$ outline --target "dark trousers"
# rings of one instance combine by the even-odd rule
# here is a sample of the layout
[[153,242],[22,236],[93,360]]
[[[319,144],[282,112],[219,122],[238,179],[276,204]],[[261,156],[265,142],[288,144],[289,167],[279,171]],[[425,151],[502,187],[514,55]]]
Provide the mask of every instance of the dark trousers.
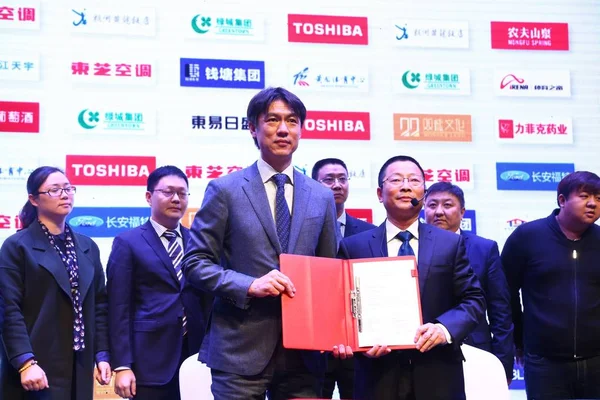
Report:
[[528,400],[580,399],[600,399],[600,356],[581,359],[556,360],[527,353],[524,358],[525,383]]
[[356,356],[355,399],[367,400],[465,400],[464,381],[463,369],[461,360],[446,360],[419,354],[415,351],[407,350],[405,351],[396,351],[376,359],[370,359],[360,354]]
[[[189,351],[187,334],[184,338],[180,356],[179,366],[178,366],[177,370],[172,378],[167,384],[158,386],[151,386],[137,385],[135,400],[180,400],[179,373],[179,369],[184,361],[191,355]],[[149,351],[153,351],[150,348]]]
[[333,355],[328,353],[327,358],[327,365],[325,375],[323,381],[321,395],[323,398],[330,399],[332,398],[336,382],[339,389],[340,399],[354,399],[354,359],[346,359],[344,360],[333,357]]
[[314,398],[319,397],[318,390],[319,380],[316,374],[312,373],[306,364],[303,351],[284,349],[280,341],[271,359],[265,368],[260,374],[252,376],[243,376],[222,371],[211,369],[212,381],[211,390],[215,400],[264,400],[267,392],[269,400],[281,400],[293,398]]

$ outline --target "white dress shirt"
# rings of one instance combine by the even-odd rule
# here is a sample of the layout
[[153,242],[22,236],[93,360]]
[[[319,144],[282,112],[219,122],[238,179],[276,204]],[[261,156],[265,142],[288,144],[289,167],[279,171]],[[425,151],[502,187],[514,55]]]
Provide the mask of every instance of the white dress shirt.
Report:
[[[162,235],[169,229],[150,218],[150,222],[152,226],[161,240],[161,241],[168,253],[168,246],[169,242],[167,238]],[[184,248],[183,240],[181,232],[180,224],[173,230],[177,232],[177,236],[176,240],[183,250]]]
[[[403,230],[394,225],[386,218],[386,236],[388,253],[388,257],[396,257],[403,242],[396,235]],[[409,244],[413,250],[418,264],[419,244],[419,234],[418,230],[419,226],[419,219],[417,218],[407,229],[413,236],[409,242]],[[436,323],[435,325],[439,326],[444,333],[448,344],[452,343],[452,338],[446,327],[440,323]]]
[[339,218],[337,218],[339,229],[340,227],[341,237],[343,238],[345,234],[345,230],[347,221],[347,215],[345,211],[344,211]]
[[[396,237],[398,233],[402,231],[402,230],[390,222],[389,219],[386,219],[386,238],[387,242],[388,256],[392,257],[396,257],[403,242],[397,237]],[[418,263],[419,238],[419,234],[418,230],[419,224],[419,220],[417,219],[407,229],[413,236],[409,242],[409,244],[413,250]]]
[[[274,175],[280,173],[259,157],[257,164],[258,170],[265,187],[269,205],[274,220],[275,218],[275,206],[277,186],[275,182],[272,178]],[[288,176],[289,180],[284,187],[286,201],[291,215],[293,202],[293,191],[294,179],[293,166],[291,163],[282,173]]]

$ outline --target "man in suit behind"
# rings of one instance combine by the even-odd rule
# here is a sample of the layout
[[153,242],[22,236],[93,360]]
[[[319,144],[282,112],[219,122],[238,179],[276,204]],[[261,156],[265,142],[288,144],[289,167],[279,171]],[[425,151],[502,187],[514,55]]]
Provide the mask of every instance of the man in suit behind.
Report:
[[461,235],[464,239],[470,265],[479,279],[486,297],[488,321],[484,316],[475,330],[466,338],[465,343],[492,353],[497,356],[504,366],[508,383],[512,381],[514,352],[513,345],[513,328],[510,305],[510,296],[507,282],[503,271],[497,243],[460,229],[462,219],[465,212],[465,204],[464,193],[460,187],[448,182],[439,182],[434,184],[428,189],[425,199],[425,215],[427,223]]
[[109,302],[109,325],[111,356],[116,368],[115,391],[122,398],[179,400],[179,368],[185,359],[198,351],[203,336],[211,298],[186,284],[181,269],[181,261],[190,232],[179,223],[188,206],[188,181],[186,176],[179,168],[172,166],[162,166],[148,176],[146,199],[151,208],[151,219],[143,225],[121,234],[115,238],[107,266],[107,286]]
[[425,190],[424,172],[416,160],[407,156],[396,156],[386,161],[379,172],[377,193],[386,210],[387,220],[377,228],[343,239],[339,253],[345,258],[353,259],[415,254],[417,258],[423,325],[417,328],[415,338],[416,350],[391,351],[386,344],[376,345],[365,353],[356,356],[355,399],[395,400],[400,399],[433,400],[465,400],[464,382],[460,344],[469,333],[475,328],[485,312],[485,301],[482,289],[468,262],[462,237],[430,225],[420,224],[418,218]]
[[192,285],[216,296],[205,339],[202,345],[199,358],[211,368],[213,394],[216,400],[264,399],[267,390],[271,399],[308,398],[317,397],[317,377],[309,368],[314,354],[316,360],[323,358],[317,353],[282,348],[281,295],[295,296],[294,284],[279,271],[279,254],[284,253],[326,257],[336,257],[335,207],[331,191],[295,170],[292,164],[292,156],[298,145],[307,109],[297,96],[282,88],[268,88],[255,95],[249,103],[247,115],[250,132],[260,152],[260,159],[250,167],[211,181],[206,190],[203,202],[192,224],[190,245],[183,260],[185,276]]
[[[345,212],[345,202],[347,201],[349,193],[349,179],[347,166],[342,160],[335,158],[326,158],[316,162],[312,170],[312,178],[320,183],[324,186],[332,190],[334,197],[336,208],[338,226],[340,230],[340,238],[346,237],[375,228],[375,226],[369,223],[353,217]],[[341,399],[352,399],[354,396],[354,360],[335,358],[332,353],[327,353],[326,367],[321,396],[324,398],[332,398],[335,385],[337,381],[337,385]]]

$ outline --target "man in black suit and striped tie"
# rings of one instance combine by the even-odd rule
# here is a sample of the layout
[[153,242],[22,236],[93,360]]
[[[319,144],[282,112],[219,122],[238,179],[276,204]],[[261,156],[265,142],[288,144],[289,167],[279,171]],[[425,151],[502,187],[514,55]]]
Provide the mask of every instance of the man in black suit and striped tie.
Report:
[[212,298],[204,293],[187,285],[182,273],[182,259],[190,232],[179,223],[188,206],[188,183],[186,175],[178,168],[173,166],[162,166],[148,176],[146,199],[151,208],[151,218],[147,223],[124,233],[115,238],[107,267],[107,288],[109,299],[109,323],[111,358],[116,371],[115,392],[123,398],[179,400],[179,368],[185,359],[198,351],[203,337]]

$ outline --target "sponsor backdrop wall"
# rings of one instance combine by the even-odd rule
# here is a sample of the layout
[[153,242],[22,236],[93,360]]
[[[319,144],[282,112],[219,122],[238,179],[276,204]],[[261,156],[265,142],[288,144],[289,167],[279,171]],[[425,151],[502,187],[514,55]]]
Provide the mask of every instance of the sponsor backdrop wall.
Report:
[[376,197],[376,175],[384,159],[401,153],[415,156],[426,170],[427,182],[452,181],[465,189],[468,217],[463,226],[501,244],[518,224],[547,215],[554,208],[556,183],[568,172],[584,169],[598,172],[600,67],[599,8],[590,0],[506,1],[477,0],[416,2],[335,0],[307,1],[287,4],[264,1],[216,1],[165,3],[154,0],[119,2],[0,0],[0,242],[19,227],[17,215],[26,198],[25,179],[36,166],[47,164],[62,167],[78,190],[71,225],[96,239],[106,262],[114,234],[146,222],[150,212],[144,198],[146,176],[158,165],[173,164],[183,169],[190,179],[190,210],[186,225],[200,205],[208,181],[249,165],[259,156],[247,131],[246,108],[249,99],[262,87],[282,85],[301,96],[309,111],[294,166],[308,175],[316,159],[333,156],[345,159],[351,171],[351,193],[348,205],[354,214],[381,224],[385,214]]

